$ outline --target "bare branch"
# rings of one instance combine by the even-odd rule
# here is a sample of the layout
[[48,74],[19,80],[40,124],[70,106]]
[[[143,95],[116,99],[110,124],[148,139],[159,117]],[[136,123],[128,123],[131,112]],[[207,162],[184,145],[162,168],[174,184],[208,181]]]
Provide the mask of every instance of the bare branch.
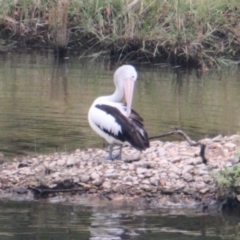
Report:
[[199,155],[202,159],[203,161],[203,163],[207,164],[207,160],[208,161],[206,157],[205,158],[205,153],[206,145],[202,143],[198,142],[195,141],[190,138],[186,133],[179,129],[177,129],[175,130],[165,134],[155,136],[151,137],[149,137],[149,140],[160,138],[172,135],[176,135],[177,134],[181,136],[188,142],[190,146],[200,146],[200,150]]

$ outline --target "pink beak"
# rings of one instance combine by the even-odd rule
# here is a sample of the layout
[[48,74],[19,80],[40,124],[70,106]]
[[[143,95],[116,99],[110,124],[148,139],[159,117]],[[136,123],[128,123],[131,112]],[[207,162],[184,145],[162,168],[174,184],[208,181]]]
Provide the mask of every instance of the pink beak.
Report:
[[127,116],[129,117],[131,113],[131,109],[133,96],[134,88],[135,81],[130,78],[126,80],[124,84],[125,96],[125,98],[127,106]]

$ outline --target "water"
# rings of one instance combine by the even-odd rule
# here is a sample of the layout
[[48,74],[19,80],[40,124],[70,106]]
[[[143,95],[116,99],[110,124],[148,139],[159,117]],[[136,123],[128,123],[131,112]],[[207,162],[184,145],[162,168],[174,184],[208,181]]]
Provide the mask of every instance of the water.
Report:
[[48,204],[43,202],[13,202],[0,202],[0,240],[6,240],[10,239],[23,240],[45,239],[72,240],[79,239],[83,240],[87,239],[96,240],[110,240],[133,239],[137,240],[162,239],[166,240],[171,239],[197,240],[202,239],[210,240],[217,239],[239,239],[240,235],[239,230],[240,216],[231,217],[230,219],[228,215],[199,215],[175,213],[169,213],[165,210],[143,210],[128,206],[122,207],[116,207],[112,206],[104,207],[93,207],[81,205],[79,206],[72,206],[53,204]]
[[[0,56],[0,142],[0,150],[4,155],[11,156],[23,154],[35,154],[58,151],[72,151],[78,148],[103,147],[103,140],[94,133],[90,128],[87,121],[87,112],[94,99],[99,96],[112,93],[114,89],[112,78],[116,66],[105,60],[96,60],[88,58],[80,59],[72,56],[65,64],[56,64],[51,52],[31,53],[23,53],[17,53]],[[133,106],[145,119],[145,125],[150,136],[157,135],[168,132],[174,127],[179,127],[196,140],[207,136],[211,137],[220,134],[236,134],[240,128],[239,114],[240,90],[239,70],[225,69],[221,71],[211,70],[201,75],[196,71],[184,71],[176,68],[144,65],[136,65],[139,73],[139,80],[136,85]]]
[[[103,147],[103,140],[94,133],[90,128],[87,121],[87,112],[95,97],[113,92],[112,75],[116,67],[106,60],[82,59],[72,57],[64,64],[55,64],[51,51],[42,53],[17,53],[0,56],[0,152],[7,156],[11,156],[59,151],[70,151],[80,148]],[[84,205],[72,206],[53,204],[48,204],[43,201],[35,202],[0,202],[0,239],[84,239],[140,239],[239,239],[239,229],[240,217],[236,216],[189,213],[185,211],[178,214],[159,209],[140,209],[128,206],[124,207],[108,206],[93,207]],[[137,65],[139,77],[136,87],[133,106],[145,118],[145,124],[150,136],[161,134],[170,131],[172,127],[179,127],[195,139],[222,134],[234,134],[239,131],[240,123],[239,118],[240,86],[239,71],[235,69],[225,69],[221,71],[212,70],[205,73],[200,76],[200,72],[194,71],[189,72],[175,68],[161,66]]]

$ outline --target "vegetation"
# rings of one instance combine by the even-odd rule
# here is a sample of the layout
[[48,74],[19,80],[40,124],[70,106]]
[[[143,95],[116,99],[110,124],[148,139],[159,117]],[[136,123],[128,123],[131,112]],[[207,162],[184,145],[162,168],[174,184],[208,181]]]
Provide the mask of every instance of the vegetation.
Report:
[[0,2],[0,50],[5,50],[9,44],[14,42],[26,46],[44,46],[48,45],[56,47],[64,46],[74,50],[81,47],[92,50],[96,47],[106,53],[117,56],[123,60],[134,58],[149,60],[170,60],[173,64],[193,65],[199,67],[227,65],[236,62],[240,55],[240,1],[232,0],[134,0],[52,0],[5,0]]
[[221,170],[217,173],[213,174],[214,177],[219,188],[219,198],[223,198],[227,197],[236,198],[240,201],[240,166],[235,165],[235,166],[227,168],[225,168]]

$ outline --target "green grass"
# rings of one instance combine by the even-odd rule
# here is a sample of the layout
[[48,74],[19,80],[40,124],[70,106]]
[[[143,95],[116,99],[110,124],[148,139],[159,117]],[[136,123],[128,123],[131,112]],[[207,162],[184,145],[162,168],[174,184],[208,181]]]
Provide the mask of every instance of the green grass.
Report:
[[[91,48],[96,44],[102,48],[107,50],[112,54],[116,54],[126,59],[145,56],[148,59],[167,59],[178,64],[183,64],[199,66],[203,68],[207,66],[215,66],[228,65],[236,61],[240,54],[240,1],[232,0],[141,0],[129,11],[127,4],[134,0],[71,0],[70,6],[66,9],[67,13],[67,19],[66,26],[68,30],[68,47],[75,48],[85,45]],[[6,0],[0,3],[0,14],[2,21],[1,36],[5,36],[13,38],[21,36],[24,41],[35,43],[55,44],[52,34],[52,30],[57,23],[49,18],[51,11],[52,1],[24,0],[20,0],[14,5],[14,1]],[[6,20],[6,17],[16,21],[14,24]],[[51,31],[48,29],[51,24]]]
[[238,165],[236,165],[232,167],[224,167],[226,168],[219,170],[221,171],[213,172],[212,174],[217,184],[218,188],[218,198],[235,197],[237,196],[238,198],[240,195],[240,166]]

